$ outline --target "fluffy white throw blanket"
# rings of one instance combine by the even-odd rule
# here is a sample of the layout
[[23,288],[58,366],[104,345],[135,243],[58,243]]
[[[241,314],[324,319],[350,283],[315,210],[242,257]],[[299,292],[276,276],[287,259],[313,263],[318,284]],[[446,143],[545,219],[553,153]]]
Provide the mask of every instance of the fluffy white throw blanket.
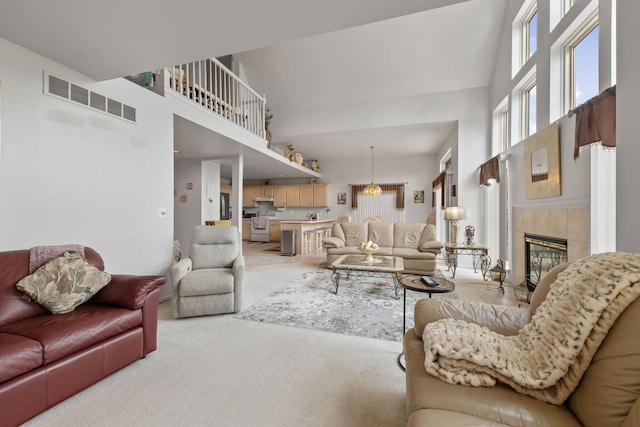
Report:
[[573,263],[559,276],[530,322],[514,336],[503,336],[479,325],[451,319],[443,319],[430,324],[424,329],[425,367],[427,372],[448,383],[475,386],[494,386],[497,380],[510,386],[519,392],[553,404],[562,404],[576,387],[610,328],[621,313],[640,293],[640,254],[616,253],[605,253],[589,256]]

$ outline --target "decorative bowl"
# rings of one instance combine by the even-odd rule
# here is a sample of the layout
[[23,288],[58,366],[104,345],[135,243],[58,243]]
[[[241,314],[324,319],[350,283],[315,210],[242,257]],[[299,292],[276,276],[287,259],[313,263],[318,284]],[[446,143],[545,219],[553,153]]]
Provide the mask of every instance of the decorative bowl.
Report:
[[376,261],[373,257],[373,254],[379,249],[365,248],[363,249],[358,249],[364,254],[365,254],[364,262],[368,263],[372,263]]

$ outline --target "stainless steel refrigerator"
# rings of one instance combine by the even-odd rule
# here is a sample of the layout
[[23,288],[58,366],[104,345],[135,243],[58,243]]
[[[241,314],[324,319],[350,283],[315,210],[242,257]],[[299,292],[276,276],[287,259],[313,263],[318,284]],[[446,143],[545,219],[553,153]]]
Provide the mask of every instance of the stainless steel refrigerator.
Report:
[[220,219],[223,220],[227,220],[231,219],[230,214],[229,197],[229,193],[220,193]]

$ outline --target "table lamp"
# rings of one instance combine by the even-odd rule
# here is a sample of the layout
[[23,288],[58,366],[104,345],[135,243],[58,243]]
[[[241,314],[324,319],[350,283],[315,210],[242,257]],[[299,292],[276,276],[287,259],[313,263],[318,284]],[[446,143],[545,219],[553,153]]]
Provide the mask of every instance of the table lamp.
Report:
[[450,221],[451,232],[450,237],[452,243],[457,243],[458,239],[458,220],[465,219],[465,212],[464,207],[458,206],[451,206],[445,208],[444,219]]

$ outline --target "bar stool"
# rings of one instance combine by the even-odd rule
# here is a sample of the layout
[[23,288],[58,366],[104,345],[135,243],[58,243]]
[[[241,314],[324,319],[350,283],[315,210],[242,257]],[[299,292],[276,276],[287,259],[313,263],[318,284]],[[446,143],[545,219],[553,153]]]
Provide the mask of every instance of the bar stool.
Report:
[[323,232],[320,228],[320,230],[313,230],[305,231],[303,237],[303,241],[305,253],[311,253],[315,251],[315,254],[322,253],[323,246],[322,248],[323,238]]

